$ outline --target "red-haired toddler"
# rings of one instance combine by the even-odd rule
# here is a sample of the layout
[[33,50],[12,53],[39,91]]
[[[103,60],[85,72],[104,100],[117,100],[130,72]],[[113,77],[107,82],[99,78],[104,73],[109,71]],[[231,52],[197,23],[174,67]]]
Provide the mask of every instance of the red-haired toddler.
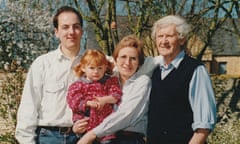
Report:
[[[87,50],[82,57],[79,64],[73,69],[79,78],[79,80],[75,82],[70,86],[68,90],[67,101],[73,113],[73,122],[74,122],[85,117],[89,117],[89,119],[87,131],[88,131],[95,127],[102,122],[105,117],[106,117],[114,111],[114,104],[118,104],[120,101],[122,93],[117,77],[110,77],[111,73],[112,75],[114,65],[109,61],[106,58],[105,54],[98,50]],[[103,144],[113,144],[114,135],[107,135],[109,136],[101,137],[99,141]]]

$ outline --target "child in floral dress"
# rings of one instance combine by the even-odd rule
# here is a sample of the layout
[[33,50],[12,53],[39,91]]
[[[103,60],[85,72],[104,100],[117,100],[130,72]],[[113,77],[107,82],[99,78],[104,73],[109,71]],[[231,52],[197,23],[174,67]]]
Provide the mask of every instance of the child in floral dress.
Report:
[[[106,58],[105,54],[98,50],[87,50],[81,59],[79,64],[74,69],[75,73],[79,78],[79,80],[75,82],[70,86],[68,90],[67,101],[69,106],[72,110],[73,114],[73,122],[74,122],[85,117],[89,117],[87,132],[92,129],[102,122],[105,117],[106,117],[114,111],[114,105],[119,103],[121,98],[122,93],[121,90],[118,79],[117,77],[111,77],[114,65],[109,61]],[[108,135],[99,139],[100,144],[114,144],[115,135]]]

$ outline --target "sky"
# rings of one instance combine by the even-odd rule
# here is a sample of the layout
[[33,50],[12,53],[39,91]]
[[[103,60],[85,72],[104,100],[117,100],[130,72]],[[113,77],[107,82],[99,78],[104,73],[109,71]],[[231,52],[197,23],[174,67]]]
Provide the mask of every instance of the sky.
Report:
[[5,1],[7,0],[0,0],[0,9],[3,9],[5,6]]

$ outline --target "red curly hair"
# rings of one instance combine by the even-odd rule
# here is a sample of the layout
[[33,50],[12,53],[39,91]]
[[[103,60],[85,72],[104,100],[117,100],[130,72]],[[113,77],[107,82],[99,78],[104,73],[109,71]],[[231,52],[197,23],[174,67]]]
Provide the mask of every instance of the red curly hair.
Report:
[[86,51],[82,57],[79,64],[75,67],[74,66],[74,70],[77,76],[80,77],[84,75],[84,71],[83,73],[82,68],[90,64],[93,66],[97,66],[106,65],[107,69],[106,68],[106,73],[110,75],[113,73],[114,64],[108,60],[103,52],[99,50],[94,49],[90,49]]

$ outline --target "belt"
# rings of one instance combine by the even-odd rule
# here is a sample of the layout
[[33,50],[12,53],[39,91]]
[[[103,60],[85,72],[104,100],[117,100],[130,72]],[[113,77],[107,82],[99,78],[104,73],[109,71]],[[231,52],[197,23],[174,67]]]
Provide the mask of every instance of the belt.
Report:
[[41,128],[52,131],[57,131],[61,134],[69,134],[73,132],[72,129],[72,127],[63,127],[49,126],[40,126],[37,128]]
[[118,131],[116,134],[117,138],[120,139],[143,139],[144,138],[144,134],[136,132],[129,131],[125,131],[121,130],[122,131]]

